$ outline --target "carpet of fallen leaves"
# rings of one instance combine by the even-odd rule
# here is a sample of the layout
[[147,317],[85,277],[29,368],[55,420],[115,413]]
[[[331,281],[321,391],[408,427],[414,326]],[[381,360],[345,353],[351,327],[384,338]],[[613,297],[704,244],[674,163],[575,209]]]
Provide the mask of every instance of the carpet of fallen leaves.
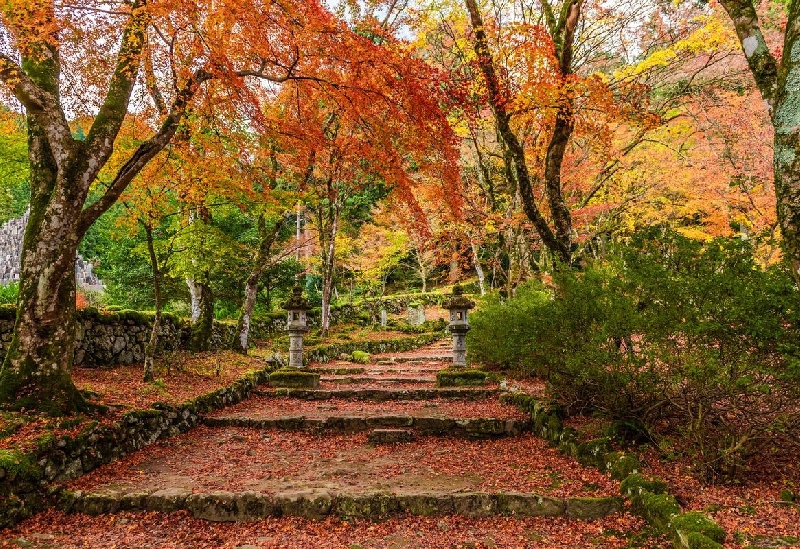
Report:
[[742,481],[737,484],[703,484],[697,477],[689,460],[665,461],[660,459],[654,450],[647,450],[642,456],[646,471],[667,481],[672,494],[676,495],[686,510],[704,511],[730,533],[725,547],[735,548],[755,546],[759,539],[778,539],[784,537],[782,547],[800,547],[800,506],[781,502],[779,493],[782,489],[790,488],[796,492],[800,482],[800,464],[796,461],[792,464],[788,464],[779,472],[769,470],[769,464],[765,460],[742,476]]
[[443,399],[378,402],[358,401],[336,398],[323,401],[309,401],[277,397],[255,396],[245,401],[210,414],[210,417],[247,417],[257,419],[300,415],[310,418],[320,418],[347,415],[371,417],[385,415],[404,415],[434,417],[471,418],[525,419],[526,415],[516,407],[500,403],[497,398],[488,398],[471,401],[467,400]]
[[37,440],[43,436],[51,434],[57,437],[75,435],[92,420],[106,425],[117,421],[124,412],[136,409],[147,409],[157,402],[177,405],[204,394],[229,385],[249,371],[262,369],[265,365],[262,359],[226,351],[193,355],[181,353],[171,357],[172,365],[170,375],[166,374],[163,364],[156,372],[157,380],[153,383],[142,382],[142,364],[120,365],[109,368],[74,368],[72,377],[78,389],[89,392],[91,402],[108,406],[108,412],[90,417],[82,414],[60,419],[54,419],[24,412],[3,412],[0,416],[0,449],[15,449],[25,452],[35,448]]
[[[167,514],[126,512],[111,516],[93,517],[49,511],[26,521],[13,529],[0,533],[0,548],[29,547],[39,549],[52,548],[73,549],[91,547],[95,549],[232,549],[236,548],[261,549],[277,548],[288,549],[356,549],[400,549],[404,548],[447,549],[517,548],[568,549],[599,547],[610,549],[628,547],[628,537],[637,535],[643,527],[642,521],[627,514],[608,517],[601,521],[579,521],[553,518],[517,519],[498,517],[483,519],[456,517],[426,518],[409,516],[396,518],[377,523],[360,521],[348,522],[332,518],[324,521],[311,521],[292,517],[272,518],[250,523],[211,523],[193,518],[185,512]],[[646,541],[638,547],[654,549],[666,546],[657,541]]]
[[586,467],[548,447],[542,440],[529,434],[510,438],[478,441],[450,438],[422,437],[413,442],[375,447],[366,443],[366,434],[314,434],[238,428],[216,428],[200,427],[188,433],[153,444],[132,455],[98,469],[70,483],[70,488],[91,491],[110,485],[118,489],[149,489],[179,487],[199,492],[214,490],[274,492],[293,489],[320,488],[350,492],[388,490],[398,493],[429,491],[520,491],[560,497],[618,495],[618,483],[595,469]]
[[182,353],[172,358],[171,372],[167,376],[163,364],[156,372],[157,380],[154,384],[142,382],[142,364],[121,365],[102,369],[74,368],[73,379],[77,387],[82,390],[88,390],[99,395],[99,402],[108,405],[132,409],[146,409],[156,402],[162,402],[170,404],[180,404],[201,395],[231,384],[249,371],[263,369],[266,365],[262,359],[252,356],[246,356],[229,351],[218,351],[193,355]]

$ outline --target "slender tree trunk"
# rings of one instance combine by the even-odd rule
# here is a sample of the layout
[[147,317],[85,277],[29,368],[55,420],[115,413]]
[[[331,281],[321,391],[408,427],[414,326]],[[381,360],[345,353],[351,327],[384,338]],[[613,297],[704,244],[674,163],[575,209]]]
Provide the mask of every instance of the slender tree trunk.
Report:
[[338,207],[334,207],[328,237],[327,247],[323,248],[322,275],[322,286],[321,335],[327,335],[330,327],[330,305],[333,293],[333,283],[335,263],[335,242],[338,230],[339,215],[338,214]]
[[479,253],[479,249],[473,238],[470,238],[470,243],[473,257],[473,261],[478,279],[480,294],[485,296],[485,274],[480,262]]
[[161,272],[155,251],[152,226],[143,222],[145,230],[149,255],[152,267],[155,301],[155,311],[151,333],[149,340],[144,350],[144,363],[143,382],[152,382],[154,379],[154,359],[157,351],[158,343],[158,339],[161,327],[161,321],[163,305],[161,282]]
[[213,327],[213,312],[214,300],[207,273],[205,273],[202,280],[187,278],[186,282],[190,292],[192,312],[191,321],[191,336],[189,344],[189,349],[195,352],[208,351],[211,347],[211,338]]
[[[260,237],[259,247],[253,268],[245,284],[244,299],[231,347],[235,351],[243,354],[247,353],[249,333],[253,311],[256,303],[260,278],[271,262],[271,250],[287,218],[287,214],[276,222],[269,232],[266,227],[266,217],[263,212],[258,218],[258,229]],[[300,210],[298,205],[298,216]]]

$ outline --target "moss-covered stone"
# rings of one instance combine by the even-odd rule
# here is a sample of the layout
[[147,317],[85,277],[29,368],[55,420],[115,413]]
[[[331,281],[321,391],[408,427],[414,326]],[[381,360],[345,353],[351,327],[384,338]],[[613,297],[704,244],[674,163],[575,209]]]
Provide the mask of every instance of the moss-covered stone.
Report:
[[602,468],[611,475],[612,479],[622,481],[630,475],[641,471],[641,463],[636,457],[619,452],[610,452],[605,455]]
[[580,464],[602,468],[604,464],[606,454],[611,453],[611,446],[609,438],[600,438],[577,444],[577,452],[575,457]]
[[655,494],[664,494],[668,492],[668,486],[664,481],[656,477],[648,478],[641,474],[636,473],[630,475],[623,480],[620,485],[620,490],[623,495],[631,497],[647,492]]
[[351,357],[352,362],[363,364],[369,364],[371,360],[371,355],[363,351],[357,350],[352,352]]
[[452,497],[448,494],[443,493],[441,494],[414,494],[400,495],[397,497],[401,511],[407,512],[412,515],[428,517],[449,515],[454,513]]
[[645,492],[637,496],[632,497],[633,510],[639,514],[644,518],[652,525],[660,530],[667,530],[674,518],[680,515],[681,511],[680,507],[674,497],[668,494],[654,494],[649,492]]
[[689,532],[689,533],[675,541],[674,545],[676,549],[724,549],[723,545],[700,533],[696,532]]
[[671,523],[671,527],[678,535],[683,534],[688,534],[692,532],[696,532],[702,534],[707,537],[720,544],[724,542],[726,534],[725,530],[714,521],[702,513],[695,511],[691,511],[674,518]]
[[41,469],[35,461],[33,456],[22,453],[16,450],[0,449],[0,467],[5,473],[4,478],[9,481],[18,479],[32,481],[36,481],[40,479],[42,475]]
[[291,368],[283,368],[269,374],[269,383],[271,387],[286,388],[299,388],[314,389],[319,386],[320,375],[312,372]]
[[504,515],[520,517],[549,517],[564,516],[566,509],[566,504],[563,499],[546,497],[533,494],[532,493],[501,493],[496,495],[497,512]]
[[566,510],[567,517],[588,520],[594,520],[602,518],[611,514],[618,513],[623,509],[623,502],[622,498],[616,497],[576,497],[567,499]]
[[335,507],[337,516],[344,518],[357,518],[373,520],[377,520],[384,519],[397,514],[400,512],[400,504],[396,497],[390,494],[376,493],[371,494],[349,495],[341,495],[336,498]]
[[437,387],[481,386],[485,385],[488,375],[486,372],[479,370],[467,370],[445,369],[437,373]]

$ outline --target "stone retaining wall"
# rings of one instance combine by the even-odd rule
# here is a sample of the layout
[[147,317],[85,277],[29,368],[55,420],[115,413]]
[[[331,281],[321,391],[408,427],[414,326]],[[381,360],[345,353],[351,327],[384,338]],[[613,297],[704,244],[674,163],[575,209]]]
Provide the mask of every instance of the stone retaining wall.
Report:
[[[101,313],[92,308],[78,312],[75,354],[75,364],[87,367],[143,362],[145,346],[150,336],[153,314],[128,311]],[[191,335],[191,329],[187,321],[170,315],[163,315],[159,343],[160,352],[184,349]],[[283,313],[260,319],[256,319],[251,326],[251,341],[284,331],[286,321]],[[12,339],[15,311],[12,307],[2,307],[0,311],[0,362],[3,358]],[[212,349],[227,349],[236,329],[235,322],[215,322],[212,334]]]

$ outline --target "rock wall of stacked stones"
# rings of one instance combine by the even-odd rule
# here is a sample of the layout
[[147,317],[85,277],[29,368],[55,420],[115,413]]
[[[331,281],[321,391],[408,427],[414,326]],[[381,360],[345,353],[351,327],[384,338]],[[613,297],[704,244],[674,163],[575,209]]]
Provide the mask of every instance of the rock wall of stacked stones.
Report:
[[[152,315],[130,311],[121,311],[116,313],[102,314],[90,309],[78,313],[75,354],[75,364],[90,367],[141,362],[144,358],[144,349],[152,330]],[[191,335],[191,329],[187,321],[168,316],[162,319],[160,345],[161,353],[184,349]],[[281,332],[285,327],[285,319],[282,315],[256,320],[251,327],[251,341],[265,337],[270,334]],[[0,361],[4,357],[12,337],[15,312],[13,308],[0,309]],[[212,349],[227,349],[235,331],[235,324],[215,322],[212,337]]]

